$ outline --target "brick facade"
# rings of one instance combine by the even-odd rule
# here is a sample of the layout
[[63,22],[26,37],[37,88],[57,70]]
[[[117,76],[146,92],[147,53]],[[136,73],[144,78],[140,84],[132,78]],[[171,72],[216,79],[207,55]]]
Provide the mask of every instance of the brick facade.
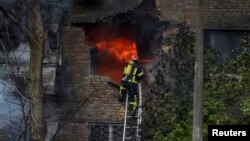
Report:
[[[215,30],[250,30],[250,0],[203,0],[203,9],[204,29]],[[112,3],[108,0],[104,0],[102,6],[89,8],[85,6],[81,6],[81,4],[75,3],[75,7],[73,13],[67,16],[66,20],[67,19],[75,23],[84,23],[82,22],[94,23],[97,21],[102,21],[105,17],[118,15],[116,14],[121,13],[125,13],[129,11],[131,12],[141,6],[144,2],[149,0],[143,0],[129,1],[125,2],[118,0]],[[158,10],[160,14],[159,19],[162,21],[173,21],[182,22],[186,21],[188,25],[192,26],[195,25],[196,9],[196,0],[161,0],[155,0],[155,6],[153,5]]]
[[90,23],[94,23],[98,21],[100,21],[99,22],[103,20],[103,18],[110,16],[114,16],[120,13],[125,13],[136,8],[141,2],[143,0],[97,0],[91,4],[88,4],[80,2],[77,0],[75,0],[74,4],[74,8],[71,14],[67,15],[68,16],[64,19],[70,22],[77,23],[83,23],[85,22]]
[[118,91],[107,84],[108,78],[103,76],[89,76],[89,83],[90,81],[89,88],[89,95],[91,95],[88,100],[85,106],[76,114],[77,118],[81,118],[85,120],[83,121],[93,122],[114,123],[122,123],[123,121],[124,112],[124,108],[122,104],[117,100],[118,96]]
[[[85,34],[84,27],[66,27],[63,29],[62,46],[62,66],[57,76],[57,86],[59,89],[58,96],[61,97],[60,107],[64,110],[59,117],[62,119],[67,119],[67,116],[69,116],[77,109],[70,120],[67,122],[69,122],[60,132],[57,139],[61,141],[80,140],[88,140],[88,135],[89,131],[88,127],[88,123],[123,123],[124,111],[124,106],[117,100],[119,91],[107,84],[109,78],[102,76],[98,76],[90,75],[90,49],[85,43]],[[60,127],[60,122],[64,122],[60,119],[59,124]]]
[[[203,0],[203,8],[204,29],[219,30],[249,30],[250,28],[250,1],[248,0]],[[161,20],[166,21],[172,20],[181,22],[182,21],[187,21],[188,24],[192,26],[195,22],[196,10],[196,0],[175,0],[171,1],[161,0],[156,0],[156,4],[158,9],[162,13],[160,17]]]
[[248,0],[205,0],[204,3],[204,21],[205,29],[216,29],[221,30],[225,29],[225,30],[229,29],[244,30],[249,30],[250,28],[250,1]]
[[[66,98],[69,99],[74,100],[78,100],[85,97],[85,93],[82,92],[87,91],[88,85],[88,80],[87,76],[89,76],[90,62],[90,58],[89,49],[85,47],[85,35],[84,31],[80,28],[69,28],[65,27],[63,30],[62,35],[62,65],[61,72],[58,73],[61,74],[61,75],[58,82],[61,87],[60,91],[62,91],[58,93],[63,93]],[[81,92],[76,92],[79,91]]]
[[81,123],[68,123],[68,124],[64,126],[63,130],[61,130],[56,140],[59,141],[88,141],[88,134],[89,136],[88,128],[87,124]]
[[[59,96],[63,98],[60,105],[63,110],[61,116],[62,119],[77,108],[82,102],[86,101],[86,103],[80,107],[70,120],[68,124],[63,128],[58,137],[58,140],[68,141],[69,140],[88,140],[89,131],[88,126],[89,123],[122,123],[124,114],[124,106],[117,101],[118,94],[118,90],[108,85],[109,78],[102,76],[96,76],[90,75],[90,63],[91,59],[90,52],[90,47],[87,46],[85,42],[85,35],[84,24],[100,22],[107,23],[105,17],[115,16],[116,17],[118,13],[123,13],[138,14],[132,18],[143,17],[135,22],[141,27],[145,26],[143,21],[147,15],[142,13],[143,1],[137,0],[121,8],[115,9],[118,7],[125,4],[120,1],[116,1],[117,7],[113,7],[113,11],[111,1],[106,0],[106,5],[97,9],[92,8],[82,7],[76,3],[75,8],[72,14],[66,16],[64,20],[65,21],[62,33],[62,66],[57,75],[57,86],[59,89]],[[212,30],[249,30],[250,26],[249,22],[250,16],[250,0],[204,0],[204,28]],[[195,23],[196,10],[195,5],[196,0],[174,0],[170,1],[162,0],[156,0],[155,7],[151,7],[151,10],[154,9],[158,10],[160,14],[156,25],[170,21],[181,22],[186,21],[189,26],[194,27]],[[166,38],[167,31],[151,30],[157,33],[152,38],[157,37],[156,41],[160,43],[159,39]],[[145,39],[141,40],[139,38],[137,43],[143,47]],[[162,43],[160,47],[167,48],[166,44]],[[146,32],[141,32],[143,38],[145,33]],[[151,34],[148,34],[144,36],[148,36]],[[151,26],[153,24],[149,22]]]

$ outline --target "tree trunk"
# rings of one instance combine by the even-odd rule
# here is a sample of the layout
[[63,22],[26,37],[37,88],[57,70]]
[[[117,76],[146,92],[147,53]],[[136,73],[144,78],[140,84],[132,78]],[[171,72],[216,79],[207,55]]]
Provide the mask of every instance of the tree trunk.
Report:
[[29,6],[29,31],[34,34],[34,38],[29,38],[30,48],[30,57],[29,78],[29,95],[31,99],[31,107],[30,124],[31,128],[30,129],[30,140],[33,141],[44,141],[44,135],[45,131],[43,111],[43,98],[44,92],[43,94],[42,77],[42,72],[43,54],[45,35],[42,23],[40,11],[40,0],[29,0],[28,3],[29,3],[28,8]]

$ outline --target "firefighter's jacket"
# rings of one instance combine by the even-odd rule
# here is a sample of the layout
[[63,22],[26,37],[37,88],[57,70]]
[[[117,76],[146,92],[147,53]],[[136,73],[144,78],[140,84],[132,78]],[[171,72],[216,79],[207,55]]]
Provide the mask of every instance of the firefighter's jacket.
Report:
[[142,68],[138,61],[130,61],[128,65],[126,66],[125,67],[123,73],[123,82],[136,83],[142,79],[144,75],[143,69]]

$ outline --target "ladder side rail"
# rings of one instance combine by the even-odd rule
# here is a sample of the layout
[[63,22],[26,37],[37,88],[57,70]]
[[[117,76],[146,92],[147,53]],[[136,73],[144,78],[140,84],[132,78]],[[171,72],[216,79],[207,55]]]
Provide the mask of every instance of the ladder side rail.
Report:
[[125,109],[124,123],[123,128],[124,126],[123,133],[123,140],[121,141],[125,141],[126,136],[126,132],[127,120],[127,114],[128,100],[128,92],[126,95],[126,102],[125,106],[126,104]]

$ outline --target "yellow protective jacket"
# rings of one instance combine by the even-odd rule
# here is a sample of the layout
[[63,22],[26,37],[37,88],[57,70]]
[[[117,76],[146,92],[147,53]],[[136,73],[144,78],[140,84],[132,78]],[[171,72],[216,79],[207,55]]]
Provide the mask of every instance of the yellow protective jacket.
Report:
[[132,61],[131,60],[127,66],[125,66],[123,73],[123,81],[127,82],[138,83],[138,81],[142,79],[144,75],[143,69],[142,68],[139,64],[139,62]]

